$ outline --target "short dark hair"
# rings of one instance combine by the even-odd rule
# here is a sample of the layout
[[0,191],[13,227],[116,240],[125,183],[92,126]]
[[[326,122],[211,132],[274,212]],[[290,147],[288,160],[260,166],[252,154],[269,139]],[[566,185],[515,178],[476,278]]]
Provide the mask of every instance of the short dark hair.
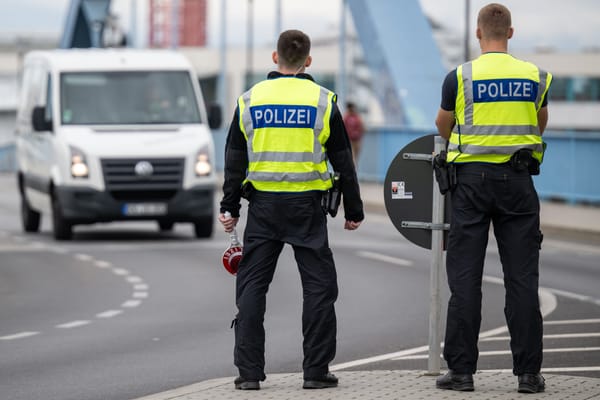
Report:
[[288,30],[281,33],[277,43],[278,63],[285,67],[299,68],[303,65],[310,53],[311,42],[309,37],[304,33],[298,30]]
[[496,3],[491,3],[482,8],[479,13],[477,21],[477,25],[481,29],[482,37],[485,39],[490,39],[495,40],[506,39],[512,24],[510,11],[503,5]]

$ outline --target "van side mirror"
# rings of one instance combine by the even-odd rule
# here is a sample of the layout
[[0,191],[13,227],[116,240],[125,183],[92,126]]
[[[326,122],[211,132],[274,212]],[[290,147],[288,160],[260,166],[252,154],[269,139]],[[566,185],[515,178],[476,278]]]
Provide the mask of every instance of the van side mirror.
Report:
[[215,103],[211,103],[209,106],[208,113],[208,123],[210,128],[213,129],[219,129],[222,123],[222,110],[219,104]]
[[38,131],[39,132],[44,131],[48,131],[52,130],[53,126],[52,121],[46,121],[46,108],[43,106],[37,106],[33,108],[32,117],[32,123],[34,131]]

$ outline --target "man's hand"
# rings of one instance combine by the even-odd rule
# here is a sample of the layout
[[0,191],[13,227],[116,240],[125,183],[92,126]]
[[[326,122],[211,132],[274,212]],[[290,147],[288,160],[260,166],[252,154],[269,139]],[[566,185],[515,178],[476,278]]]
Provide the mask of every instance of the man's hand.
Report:
[[361,225],[361,221],[356,222],[354,221],[350,221],[346,220],[345,222],[344,229],[349,230],[355,230]]
[[232,232],[237,224],[239,218],[227,217],[222,213],[220,213],[218,218],[219,222],[223,225],[224,229],[225,232],[228,233]]

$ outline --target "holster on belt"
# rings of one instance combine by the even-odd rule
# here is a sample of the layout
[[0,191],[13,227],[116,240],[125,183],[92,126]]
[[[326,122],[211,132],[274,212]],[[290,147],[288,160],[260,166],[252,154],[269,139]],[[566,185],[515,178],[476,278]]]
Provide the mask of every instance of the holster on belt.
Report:
[[323,195],[321,204],[324,212],[332,217],[336,216],[340,205],[342,196],[340,174],[337,172],[335,172],[332,177],[332,187],[327,191]]
[[533,157],[533,151],[530,149],[521,149],[512,154],[510,160],[510,164],[513,169],[518,172],[524,171],[528,171],[530,175],[539,175],[540,171],[540,164],[538,160]]
[[456,187],[457,180],[456,179],[456,173],[455,169],[454,164],[447,163],[447,154],[445,150],[443,150],[433,158],[433,167],[436,179],[441,194],[443,195],[452,190]]

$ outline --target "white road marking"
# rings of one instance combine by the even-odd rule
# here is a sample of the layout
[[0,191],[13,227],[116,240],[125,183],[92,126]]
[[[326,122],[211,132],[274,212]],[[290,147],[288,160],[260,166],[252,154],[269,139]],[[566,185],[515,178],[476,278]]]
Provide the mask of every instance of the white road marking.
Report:
[[564,325],[585,324],[593,324],[600,323],[600,318],[596,318],[598,319],[584,319],[566,320],[544,321],[544,325]]
[[[581,352],[600,351],[600,347],[575,347],[573,348],[569,348],[543,349],[543,353],[552,353],[575,352]],[[510,350],[499,350],[497,351],[480,351],[478,356],[487,356],[508,355],[512,354]],[[427,359],[429,355],[425,354],[420,355],[411,355],[400,357],[391,359],[395,361],[404,360],[414,360]]]
[[412,267],[414,264],[412,261],[396,257],[389,256],[382,254],[366,251],[360,251],[356,254],[362,257],[376,260],[386,262],[392,264],[408,267]]
[[105,269],[113,267],[111,266],[113,265],[109,262],[100,260],[98,260],[94,262],[94,264],[96,267]]
[[[407,356],[424,352],[429,350],[429,345],[418,347],[397,352],[380,355],[334,365],[330,366],[330,370],[333,371],[356,367],[359,366],[393,359],[399,357]],[[545,288],[540,288],[540,300],[542,317],[548,315],[554,311],[557,305],[556,299],[549,289]],[[480,333],[480,338],[484,338],[509,331],[505,325],[497,328]],[[491,283],[504,285],[503,279],[490,276],[484,276],[484,281]],[[387,259],[377,258],[378,260],[394,263],[395,258],[384,256]],[[358,252],[362,255],[370,252]],[[370,253],[378,255],[378,253]],[[546,305],[543,303],[551,303]]]
[[131,274],[130,273],[128,270],[120,268],[113,268],[112,271],[115,275],[123,276]]
[[[77,260],[85,262],[93,262],[96,267],[106,269],[111,268],[114,275],[123,276],[130,283],[134,285],[133,299],[127,300],[120,307],[127,308],[131,308],[138,307],[142,302],[140,299],[148,298],[148,292],[149,286],[143,282],[142,278],[138,276],[129,276],[131,271],[121,268],[114,268],[110,262],[101,260],[94,260],[93,256],[81,253],[78,253],[71,256]],[[28,242],[27,237],[9,235],[15,243],[10,245],[4,244],[0,244],[0,252],[5,251],[51,251],[58,254],[68,254],[69,252],[66,248],[49,246],[42,242],[36,241]],[[77,320],[61,324],[55,325],[55,328],[68,329],[84,326],[93,323],[89,320]],[[23,332],[10,335],[0,336],[0,340],[14,340],[34,336],[42,332]],[[103,319],[111,318],[121,314],[126,310],[119,309],[113,309],[96,314],[96,318]],[[0,237],[6,237],[10,234],[0,230]]]
[[556,295],[568,298],[579,301],[594,303],[595,304],[600,305],[600,299],[595,298],[585,295],[583,295],[567,291],[556,289],[549,289],[550,291]]
[[400,357],[423,352],[429,349],[428,345],[424,345],[426,346],[422,346],[410,349],[400,351],[367,358],[333,365],[329,368],[331,371],[335,371],[367,364],[393,359],[397,357]]
[[80,261],[84,261],[85,262],[90,261],[94,258],[90,255],[84,254],[79,253],[74,255],[74,258]]
[[91,321],[87,320],[75,320],[77,321],[67,322],[69,323],[60,324],[55,326],[56,328],[67,329],[75,328],[87,325],[91,323]]
[[24,338],[34,336],[40,334],[40,332],[23,332],[15,334],[12,335],[0,336],[0,340],[12,340]]
[[[541,371],[543,373],[549,373],[572,372],[587,372],[600,371],[600,366],[584,366],[582,367],[566,367],[546,368],[542,368]],[[514,371],[511,369],[486,369],[484,370],[478,370],[478,372],[499,373],[511,373]]]
[[96,317],[99,318],[111,318],[115,316],[119,315],[123,313],[123,310],[109,310],[104,312],[96,314]]
[[[543,339],[558,339],[579,338],[583,338],[600,337],[600,333],[569,333],[567,334],[553,334],[543,335]],[[490,337],[481,339],[481,341],[497,341],[510,340],[510,336],[500,336],[498,337]]]
[[121,307],[128,308],[133,308],[138,306],[142,303],[141,302],[140,300],[128,300],[121,305]]

